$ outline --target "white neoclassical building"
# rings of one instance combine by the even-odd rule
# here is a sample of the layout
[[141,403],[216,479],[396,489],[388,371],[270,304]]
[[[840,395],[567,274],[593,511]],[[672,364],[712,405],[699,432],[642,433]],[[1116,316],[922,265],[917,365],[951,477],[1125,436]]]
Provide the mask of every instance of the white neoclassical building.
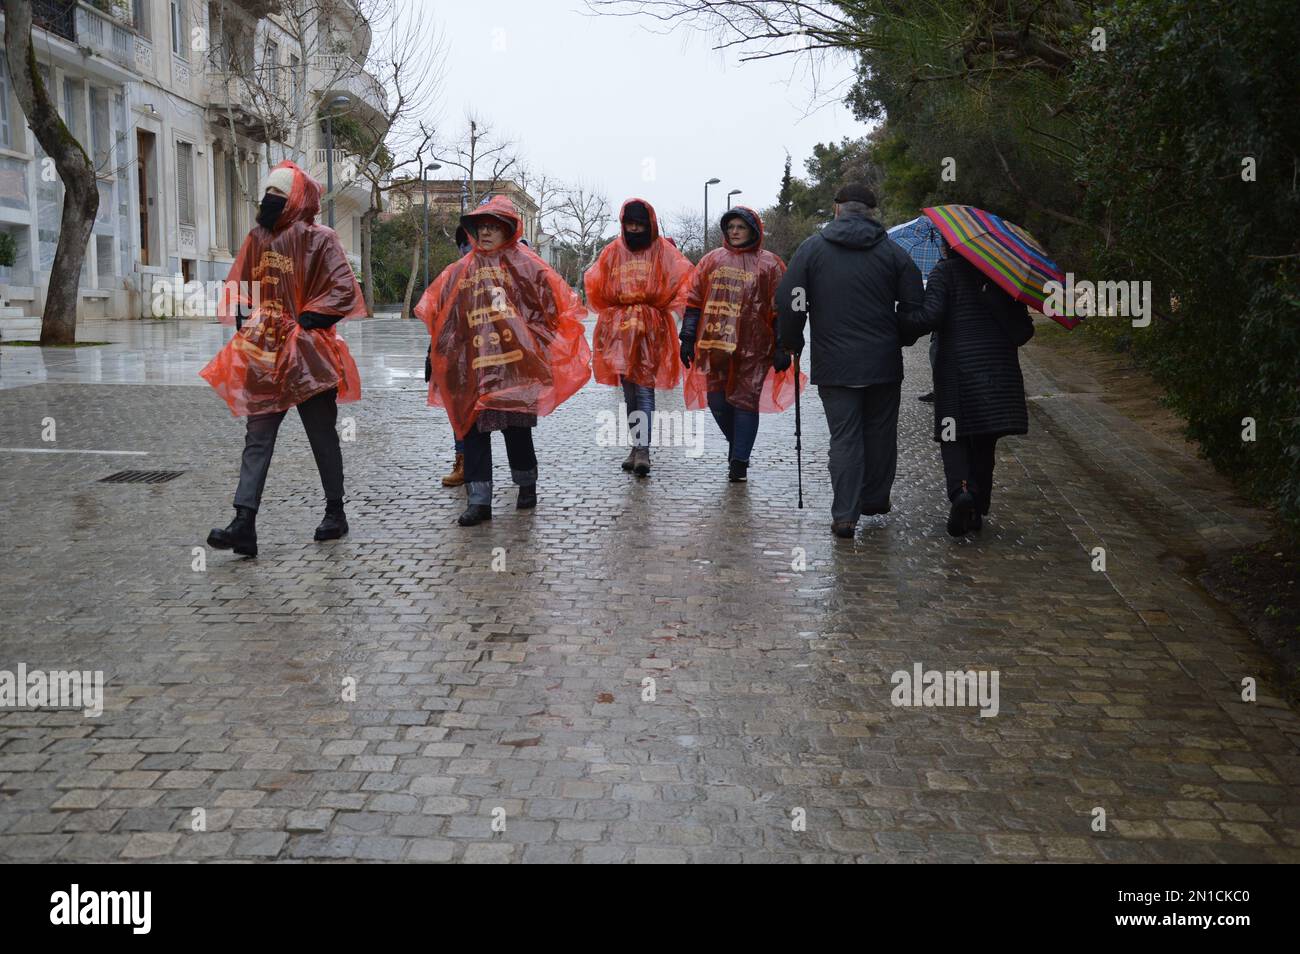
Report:
[[[326,110],[375,136],[387,130],[387,98],[381,84],[365,67],[372,31],[353,0],[312,0],[309,25],[285,16],[286,0],[33,0],[34,44],[40,72],[68,127],[95,162],[99,176],[99,210],[82,273],[79,313],[82,318],[145,316],[151,312],[155,282],[177,276],[204,282],[223,278],[256,213],[256,185],[272,163],[292,157],[325,183],[327,156],[320,117]],[[0,230],[13,236],[15,264],[0,268],[0,296],[30,315],[40,314],[59,232],[63,188],[25,121],[0,52]],[[335,227],[354,262],[359,262],[360,220],[370,193],[362,180],[342,190],[335,201]],[[356,160],[337,149],[332,154],[336,186],[356,180]]]

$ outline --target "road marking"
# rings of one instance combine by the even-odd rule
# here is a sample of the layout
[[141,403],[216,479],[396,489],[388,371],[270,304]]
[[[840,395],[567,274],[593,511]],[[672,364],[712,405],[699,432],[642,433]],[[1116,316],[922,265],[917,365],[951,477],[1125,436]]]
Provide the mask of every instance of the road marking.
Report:
[[0,449],[0,453],[39,453],[72,454],[116,455],[125,456],[147,456],[149,452],[135,451],[123,451],[88,449],[69,449],[35,448],[8,447]]

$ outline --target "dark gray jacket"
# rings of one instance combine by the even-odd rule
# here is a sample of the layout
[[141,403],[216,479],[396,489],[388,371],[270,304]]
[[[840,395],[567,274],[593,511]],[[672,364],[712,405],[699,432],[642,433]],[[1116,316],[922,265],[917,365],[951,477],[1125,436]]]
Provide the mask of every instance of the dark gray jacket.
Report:
[[[885,228],[866,215],[852,214],[840,217],[803,242],[794,255],[777,293],[779,343],[788,351],[802,350],[804,322],[812,322],[811,381],[819,385],[861,386],[901,381],[904,377],[897,312],[921,307],[923,290],[921,273],[908,254],[887,238]],[[798,289],[803,289],[804,311],[796,311]]]
[[942,440],[945,418],[952,418],[956,438],[979,435],[994,436],[1028,433],[1028,415],[1017,349],[1033,336],[1033,324],[1025,305],[1014,300],[963,258],[946,258],[932,269],[926,290],[923,309],[900,316],[900,331],[907,344],[926,331],[939,330],[938,353],[934,370],[935,394],[935,440]]

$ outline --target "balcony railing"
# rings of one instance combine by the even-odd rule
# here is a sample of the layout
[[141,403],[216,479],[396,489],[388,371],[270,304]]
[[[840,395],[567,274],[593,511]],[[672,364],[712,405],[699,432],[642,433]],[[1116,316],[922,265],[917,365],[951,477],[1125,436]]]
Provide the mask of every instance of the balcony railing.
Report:
[[33,0],[33,26],[39,28],[73,42],[76,41],[75,19],[74,12],[77,6],[75,0]]
[[136,46],[137,36],[128,24],[101,10],[84,3],[75,5],[76,34],[81,45],[88,47],[94,52],[123,67],[134,71],[138,69]]
[[[333,173],[334,183],[336,187],[344,182],[356,179],[358,167],[358,158],[336,148],[333,152]],[[328,159],[330,150],[319,148],[312,153],[312,163],[311,174],[323,185],[327,185]]]
[[[359,185],[369,190],[369,183],[364,177],[367,172],[376,177],[382,175],[376,163],[363,164],[362,158],[335,148],[333,152],[333,175],[336,188],[346,182],[351,182],[353,187]],[[327,185],[327,157],[330,151],[324,148],[317,148],[309,153],[309,173],[323,185]]]

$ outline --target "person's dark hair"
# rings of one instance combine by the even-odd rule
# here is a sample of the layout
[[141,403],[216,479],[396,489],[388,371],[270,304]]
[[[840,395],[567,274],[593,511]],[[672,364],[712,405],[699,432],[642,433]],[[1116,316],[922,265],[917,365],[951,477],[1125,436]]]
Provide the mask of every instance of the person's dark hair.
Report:
[[845,201],[837,203],[841,214],[860,214],[869,215],[874,211],[874,207],[866,205],[865,203],[858,201]]
[[842,185],[833,198],[837,204],[859,203],[873,209],[877,206],[877,198],[874,191],[864,183],[858,182],[853,182]]

